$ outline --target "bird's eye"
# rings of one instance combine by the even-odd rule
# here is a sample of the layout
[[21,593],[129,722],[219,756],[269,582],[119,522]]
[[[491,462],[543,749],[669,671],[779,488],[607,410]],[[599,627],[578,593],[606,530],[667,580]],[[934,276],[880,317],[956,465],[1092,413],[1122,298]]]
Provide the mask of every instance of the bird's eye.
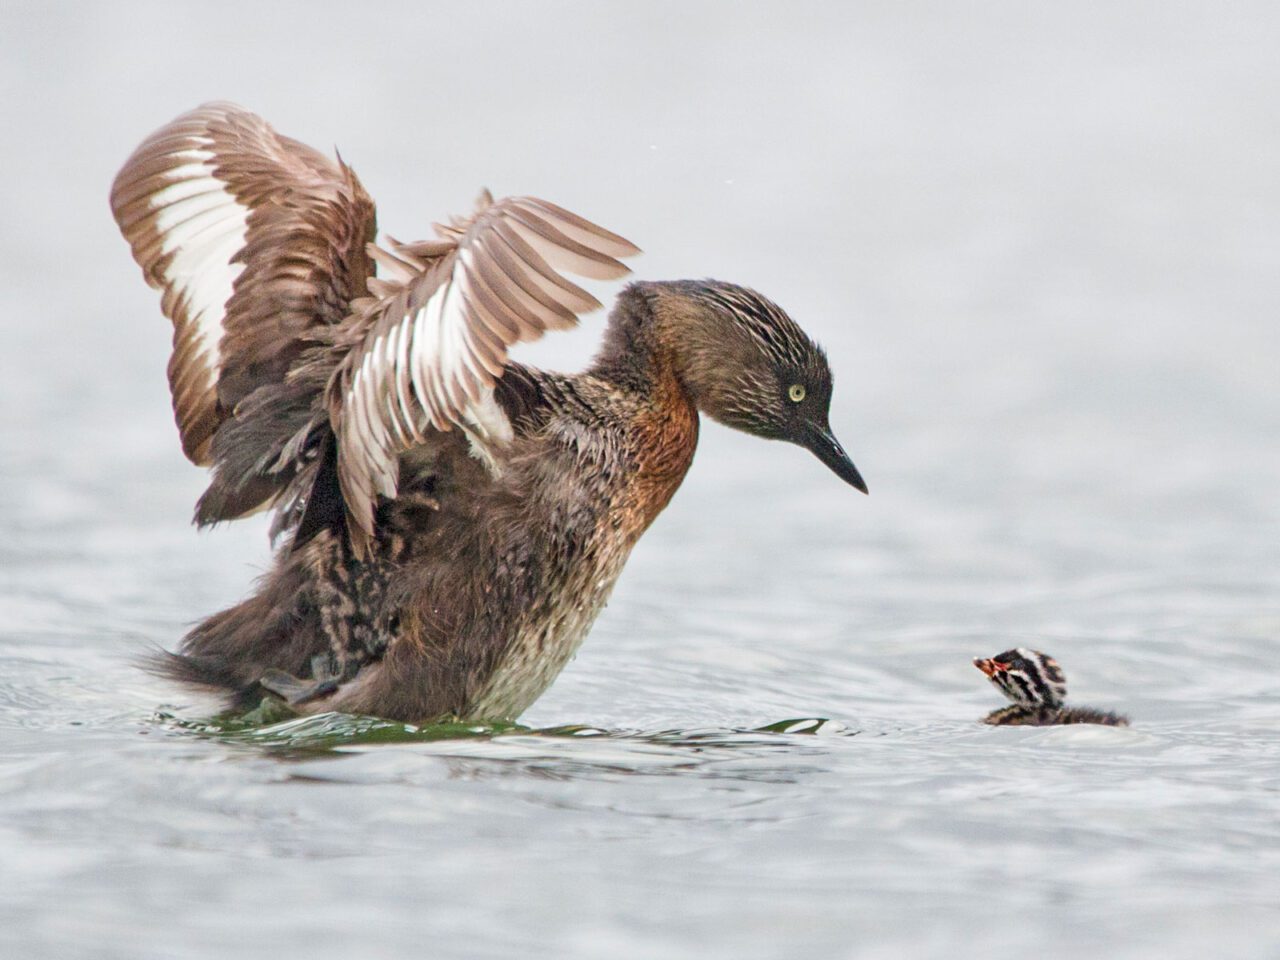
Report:
[[792,402],[799,403],[803,401],[806,395],[806,388],[801,384],[794,384],[789,387],[788,394],[789,398]]

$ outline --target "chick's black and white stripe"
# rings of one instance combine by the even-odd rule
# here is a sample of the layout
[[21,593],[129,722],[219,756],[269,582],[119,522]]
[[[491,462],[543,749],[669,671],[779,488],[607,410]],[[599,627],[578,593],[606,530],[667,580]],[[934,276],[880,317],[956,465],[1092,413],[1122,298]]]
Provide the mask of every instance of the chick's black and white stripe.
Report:
[[1042,652],[1026,648],[1014,648],[989,659],[975,658],[974,663],[1013,704],[994,711],[985,718],[984,722],[991,725],[1047,725],[1089,723],[1117,726],[1128,726],[1128,719],[1118,714],[1086,708],[1065,708],[1066,688],[1065,675],[1057,661]]
[[993,683],[1014,703],[1030,707],[1060,707],[1066,696],[1065,675],[1056,660],[1046,654],[1026,648],[1015,648],[1001,653],[992,659],[997,667],[989,676]]

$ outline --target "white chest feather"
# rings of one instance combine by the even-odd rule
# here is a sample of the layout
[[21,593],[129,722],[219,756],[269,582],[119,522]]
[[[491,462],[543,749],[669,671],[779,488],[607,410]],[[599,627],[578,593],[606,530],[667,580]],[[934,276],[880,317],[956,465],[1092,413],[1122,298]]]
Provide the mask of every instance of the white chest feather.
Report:
[[515,719],[537,700],[574,656],[609,598],[625,561],[625,551],[619,551],[623,555],[595,570],[597,574],[585,588],[566,592],[562,600],[549,606],[517,635],[506,655],[470,708],[469,717],[477,719]]

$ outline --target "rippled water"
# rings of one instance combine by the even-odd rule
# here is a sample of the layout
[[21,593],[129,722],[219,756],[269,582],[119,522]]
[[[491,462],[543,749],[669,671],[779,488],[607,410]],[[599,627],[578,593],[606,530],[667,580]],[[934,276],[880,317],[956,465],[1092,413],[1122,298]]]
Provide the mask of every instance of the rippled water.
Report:
[[[1074,5],[1067,7],[897,5],[860,13],[801,7],[397,6],[362,28],[345,5],[104,6],[14,5],[0,13],[5,337],[0,385],[0,955],[29,957],[424,956],[687,957],[1280,956],[1280,399],[1275,384],[1280,344],[1280,118],[1274,38],[1280,22],[1268,6]],[[198,535],[185,525],[202,478],[181,459],[164,386],[166,327],[107,217],[106,188],[117,165],[147,130],[213,96],[238,99],[320,147],[337,141],[381,204],[386,228],[412,237],[479,188],[544,194],[623,232],[646,248],[641,277],[720,275],[768,291],[828,346],[838,378],[832,421],[873,489],[861,499],[800,451],[708,428],[689,481],[641,545],[581,656],[515,728],[415,728],[335,715],[253,726],[213,722],[214,708],[134,669],[131,657],[175,642],[191,622],[242,595],[268,560],[261,522]],[[1062,660],[1077,702],[1131,713],[1133,728],[990,729],[975,722],[998,701],[968,659],[1026,642]],[[590,352],[599,324],[528,353],[541,362],[571,366]]]

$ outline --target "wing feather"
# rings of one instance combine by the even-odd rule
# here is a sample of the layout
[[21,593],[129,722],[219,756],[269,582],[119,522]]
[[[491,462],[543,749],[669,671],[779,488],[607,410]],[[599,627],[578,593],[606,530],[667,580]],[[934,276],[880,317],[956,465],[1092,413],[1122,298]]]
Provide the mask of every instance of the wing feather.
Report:
[[623,238],[545,201],[523,196],[495,201],[485,192],[473,216],[435,225],[439,240],[405,244],[393,241],[370,252],[380,266],[380,277],[368,285],[376,298],[357,303],[352,319],[354,344],[330,383],[329,410],[338,443],[338,476],[348,514],[348,531],[357,554],[363,556],[374,533],[376,496],[394,496],[398,456],[433,430],[465,429],[481,455],[489,457],[488,445],[511,437],[511,429],[493,398],[494,383],[504,373],[511,345],[536,339],[547,330],[576,326],[579,315],[601,306],[597,299],[564,277],[561,271],[599,279],[614,279],[629,271],[617,258],[636,255],[640,250]]
[[258,116],[230,103],[209,103],[179,117],[147,138],[126,162],[114,181],[111,197],[113,214],[149,284],[161,291],[161,308],[174,325],[174,348],[169,367],[171,391],[184,451],[198,465],[213,462],[212,438],[242,400],[263,384],[282,383],[291,365],[310,344],[312,328],[340,323],[348,314],[351,301],[364,295],[371,267],[364,247],[374,233],[374,206],[350,168],[276,132]]

